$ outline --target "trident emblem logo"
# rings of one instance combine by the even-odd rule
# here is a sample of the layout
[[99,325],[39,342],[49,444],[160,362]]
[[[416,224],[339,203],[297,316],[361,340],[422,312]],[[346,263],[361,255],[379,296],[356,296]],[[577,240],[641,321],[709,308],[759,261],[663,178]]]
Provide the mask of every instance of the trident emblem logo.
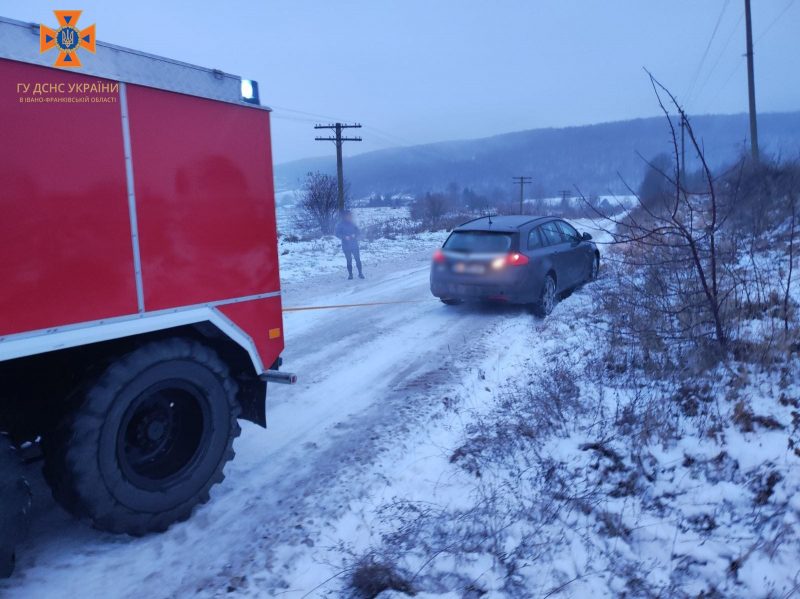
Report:
[[57,47],[59,51],[54,67],[71,68],[80,67],[81,63],[77,53],[78,48],[83,48],[93,53],[96,49],[95,28],[94,23],[82,30],[77,29],[77,22],[82,12],[78,10],[53,10],[60,27],[54,30],[42,24],[40,26],[40,54]]

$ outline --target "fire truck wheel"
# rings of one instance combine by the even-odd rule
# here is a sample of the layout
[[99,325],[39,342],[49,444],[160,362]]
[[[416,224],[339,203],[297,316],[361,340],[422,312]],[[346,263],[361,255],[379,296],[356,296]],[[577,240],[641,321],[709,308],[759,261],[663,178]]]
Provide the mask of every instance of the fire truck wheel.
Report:
[[10,576],[13,571],[15,563],[15,544],[22,539],[26,531],[31,502],[31,491],[25,479],[22,465],[16,455],[15,456],[5,438],[0,437],[0,579]]
[[165,530],[174,522],[187,519],[196,505],[208,501],[210,488],[224,479],[223,467],[234,455],[231,443],[239,435],[237,389],[225,364],[213,350],[195,341],[175,339],[146,344],[115,360],[98,376],[76,391],[75,407],[45,442],[45,475],[58,502],[73,514],[90,519],[95,527],[106,531],[136,535]]

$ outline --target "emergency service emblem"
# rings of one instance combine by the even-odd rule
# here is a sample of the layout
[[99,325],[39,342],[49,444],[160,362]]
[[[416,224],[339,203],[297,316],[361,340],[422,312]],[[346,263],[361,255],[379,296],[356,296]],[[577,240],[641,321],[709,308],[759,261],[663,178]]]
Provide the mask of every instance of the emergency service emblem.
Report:
[[95,23],[81,30],[76,27],[82,11],[78,10],[53,10],[60,27],[56,31],[40,23],[40,54],[55,48],[59,51],[54,66],[65,68],[73,68],[82,66],[77,53],[78,49],[82,48],[94,53],[96,50]]

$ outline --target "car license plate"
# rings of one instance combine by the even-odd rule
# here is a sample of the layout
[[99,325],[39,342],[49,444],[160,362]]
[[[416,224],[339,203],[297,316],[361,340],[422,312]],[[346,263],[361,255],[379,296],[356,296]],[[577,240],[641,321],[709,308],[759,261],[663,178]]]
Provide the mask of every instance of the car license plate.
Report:
[[481,275],[485,273],[485,266],[481,264],[472,264],[459,262],[454,265],[454,271],[458,273],[469,274],[474,274]]

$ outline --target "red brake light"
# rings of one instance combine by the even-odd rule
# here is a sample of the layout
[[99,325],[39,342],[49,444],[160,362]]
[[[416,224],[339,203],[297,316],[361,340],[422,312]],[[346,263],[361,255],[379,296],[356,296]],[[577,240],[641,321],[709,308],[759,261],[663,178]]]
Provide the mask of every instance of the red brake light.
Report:
[[526,255],[519,253],[514,252],[508,255],[507,260],[507,264],[511,266],[515,266],[524,265],[529,263],[529,259]]
[[443,249],[438,249],[434,252],[433,257],[433,262],[437,263],[441,263],[445,262],[446,258],[442,250]]

